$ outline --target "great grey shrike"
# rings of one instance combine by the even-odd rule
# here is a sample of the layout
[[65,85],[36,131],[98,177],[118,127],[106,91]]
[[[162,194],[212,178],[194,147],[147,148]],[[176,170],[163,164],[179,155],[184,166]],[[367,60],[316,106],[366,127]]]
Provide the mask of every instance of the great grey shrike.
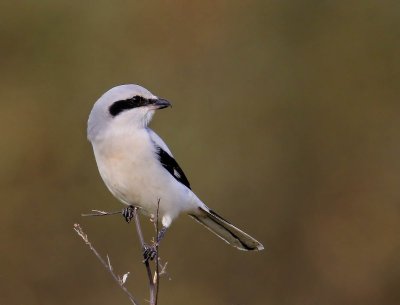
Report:
[[93,147],[94,154],[101,177],[110,191],[118,200],[127,205],[137,207],[143,214],[154,217],[159,206],[159,214],[164,233],[179,214],[186,213],[226,242],[241,250],[263,250],[263,245],[251,236],[239,229],[207,207],[196,195],[192,190],[187,178],[163,140],[148,126],[156,110],[165,108],[171,105],[167,100],[158,97],[139,85],[129,84],[114,87],[101,96],[94,105],[88,120],[87,136]]

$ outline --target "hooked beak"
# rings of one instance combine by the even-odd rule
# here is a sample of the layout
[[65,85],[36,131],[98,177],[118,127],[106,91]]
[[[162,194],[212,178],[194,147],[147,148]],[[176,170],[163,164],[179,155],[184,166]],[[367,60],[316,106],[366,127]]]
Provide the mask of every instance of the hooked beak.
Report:
[[164,99],[160,98],[159,98],[154,101],[153,105],[155,108],[156,109],[161,109],[166,108],[171,106],[172,107],[171,103],[168,101]]

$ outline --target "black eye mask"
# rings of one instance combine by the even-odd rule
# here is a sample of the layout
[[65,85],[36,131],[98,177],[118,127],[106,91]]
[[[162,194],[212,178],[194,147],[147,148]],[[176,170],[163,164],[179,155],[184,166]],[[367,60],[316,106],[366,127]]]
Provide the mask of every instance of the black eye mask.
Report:
[[127,110],[148,105],[152,103],[152,100],[144,98],[145,97],[139,96],[134,96],[134,97],[124,100],[120,100],[113,103],[109,108],[109,113],[114,117],[126,110]]

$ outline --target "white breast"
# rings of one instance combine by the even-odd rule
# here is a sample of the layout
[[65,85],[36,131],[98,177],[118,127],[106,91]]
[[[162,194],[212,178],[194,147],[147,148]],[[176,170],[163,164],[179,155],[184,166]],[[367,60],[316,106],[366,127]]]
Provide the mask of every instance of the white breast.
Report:
[[182,211],[189,211],[196,208],[199,200],[191,191],[178,181],[167,171],[162,166],[157,157],[154,144],[150,138],[149,132],[145,129],[139,129],[126,133],[113,133],[111,132],[100,139],[92,142],[98,168],[102,178],[110,191],[120,201],[128,205],[140,206],[146,214],[155,215],[156,213],[158,199],[160,199],[160,208],[159,213],[163,220],[163,224],[168,226],[171,221]]

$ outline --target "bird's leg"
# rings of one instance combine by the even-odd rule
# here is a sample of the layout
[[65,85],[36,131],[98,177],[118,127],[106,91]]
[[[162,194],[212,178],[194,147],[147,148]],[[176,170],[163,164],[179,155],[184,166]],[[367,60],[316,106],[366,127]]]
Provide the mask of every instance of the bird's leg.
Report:
[[131,223],[130,222],[134,216],[134,211],[135,207],[131,205],[130,205],[122,210],[122,214],[127,223]]
[[156,242],[150,245],[144,244],[144,249],[143,253],[144,261],[145,262],[149,260],[153,260],[156,256],[157,253],[157,249],[159,245],[167,230],[167,227],[164,227],[164,225],[158,233],[157,237]]
[[157,240],[157,244],[159,244],[163,238],[167,230],[167,227],[164,227],[164,225],[158,233]]

